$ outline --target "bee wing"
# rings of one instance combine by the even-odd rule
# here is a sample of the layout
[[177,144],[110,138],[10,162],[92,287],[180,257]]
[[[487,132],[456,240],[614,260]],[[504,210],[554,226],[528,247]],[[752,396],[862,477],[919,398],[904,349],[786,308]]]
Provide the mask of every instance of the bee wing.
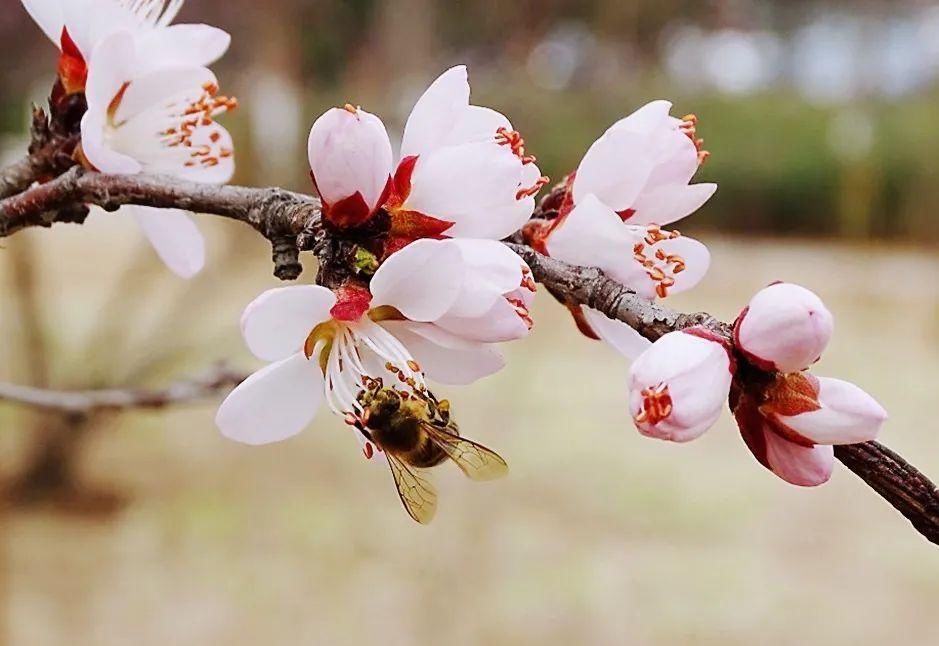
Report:
[[464,438],[449,430],[430,424],[425,424],[424,428],[433,442],[444,451],[470,479],[477,481],[483,481],[495,479],[506,475],[508,471],[508,466],[504,459],[493,451],[480,444]]
[[418,523],[427,524],[433,519],[437,506],[437,496],[436,489],[425,471],[411,467],[386,451],[385,453],[395,484],[400,499],[409,515]]

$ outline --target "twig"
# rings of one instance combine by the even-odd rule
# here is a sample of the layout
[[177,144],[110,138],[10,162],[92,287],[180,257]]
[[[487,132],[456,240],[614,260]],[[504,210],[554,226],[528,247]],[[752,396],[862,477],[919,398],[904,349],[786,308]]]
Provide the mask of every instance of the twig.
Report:
[[218,215],[249,224],[272,243],[275,275],[283,279],[293,279],[300,275],[299,251],[296,241],[298,235],[311,227],[319,218],[320,202],[315,198],[277,188],[255,188],[208,185],[155,175],[111,175],[89,172],[76,167],[50,181],[0,201],[0,237],[8,236],[27,227],[37,226],[48,227],[57,222],[81,223],[84,217],[75,217],[74,204],[97,205],[110,212],[131,204],[165,208],[175,208]]
[[[0,238],[30,226],[49,226],[56,222],[74,222],[75,204],[95,204],[112,211],[126,204],[182,209],[218,215],[249,224],[271,242],[275,250],[275,274],[284,279],[295,278],[299,273],[299,251],[310,247],[319,223],[319,201],[312,197],[275,188],[255,188],[203,185],[158,175],[116,176],[87,172],[76,168],[53,180],[0,202]],[[518,241],[506,243],[528,263],[535,279],[566,303],[590,306],[611,318],[625,322],[651,341],[673,330],[702,325],[732,342],[731,327],[706,313],[683,314],[641,298],[595,268],[573,266],[545,256]],[[835,448],[839,460],[906,517],[923,536],[939,545],[939,495],[933,482],[903,459],[875,441]],[[0,385],[0,396],[35,405],[71,410],[95,407],[157,406],[192,398],[192,384],[179,396],[163,392],[132,395],[125,391],[102,391],[95,393],[44,393],[18,387]]]
[[219,366],[199,378],[177,382],[160,389],[114,389],[67,391],[50,390],[5,383],[0,383],[0,400],[49,411],[71,414],[86,414],[102,410],[153,409],[205,399],[232,389],[243,381],[247,375],[223,366]]

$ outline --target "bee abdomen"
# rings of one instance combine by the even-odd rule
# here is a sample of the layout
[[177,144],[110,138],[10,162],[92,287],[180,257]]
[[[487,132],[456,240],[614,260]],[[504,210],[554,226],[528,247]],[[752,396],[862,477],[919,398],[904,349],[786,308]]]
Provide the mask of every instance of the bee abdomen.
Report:
[[442,463],[447,457],[446,453],[427,436],[423,435],[417,446],[406,454],[406,461],[413,466],[419,468],[428,468],[436,466]]

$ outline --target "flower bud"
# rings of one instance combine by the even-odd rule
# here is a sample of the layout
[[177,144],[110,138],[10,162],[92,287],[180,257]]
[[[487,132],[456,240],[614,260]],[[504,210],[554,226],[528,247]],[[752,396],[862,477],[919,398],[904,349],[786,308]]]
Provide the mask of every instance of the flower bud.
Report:
[[630,411],[637,429],[645,436],[677,442],[689,441],[701,435],[716,422],[728,398],[733,369],[729,355],[723,343],[703,328],[693,328],[688,330],[666,334],[654,343],[632,363],[629,381],[629,401]]
[[797,390],[789,387],[770,389],[770,399],[761,406],[761,410],[783,434],[793,434],[815,444],[836,445],[866,442],[876,438],[881,427],[888,417],[887,413],[881,405],[862,389],[851,383],[837,379],[798,374],[782,378],[787,382],[795,379],[804,384],[796,389],[801,392],[794,395],[782,392]]
[[318,118],[311,129],[308,144],[308,153],[314,183],[323,202],[324,217],[339,228],[360,225],[369,218],[380,204],[389,187],[392,167],[392,150],[384,125],[378,117],[348,104],[345,108],[333,108]]
[[833,331],[833,318],[818,296],[803,287],[788,283],[777,283],[765,288],[756,294],[738,318],[735,327],[735,344],[754,365],[763,369],[788,373],[803,370],[816,361],[829,342]]

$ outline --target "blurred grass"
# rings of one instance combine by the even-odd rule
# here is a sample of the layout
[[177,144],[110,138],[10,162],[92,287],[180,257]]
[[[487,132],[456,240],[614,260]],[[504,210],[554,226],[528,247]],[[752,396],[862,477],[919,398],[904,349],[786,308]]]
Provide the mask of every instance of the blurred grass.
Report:
[[[363,460],[342,422],[324,413],[307,433],[279,445],[252,449],[227,442],[213,428],[213,403],[169,412],[117,416],[96,431],[81,464],[86,481],[115,487],[130,497],[129,507],[111,520],[94,520],[48,511],[19,512],[7,518],[5,546],[10,643],[54,645],[323,643],[452,644],[884,644],[903,634],[904,644],[935,644],[932,613],[939,590],[939,556],[891,509],[843,468],[825,488],[802,491],[779,482],[753,461],[727,419],[696,443],[680,447],[641,438],[630,426],[624,407],[625,364],[602,346],[577,337],[563,311],[541,294],[533,337],[508,347],[509,368],[475,387],[445,390],[467,435],[499,449],[512,465],[508,480],[473,485],[453,469],[440,469],[441,511],[430,528],[415,526],[400,508],[384,465]],[[809,241],[777,242],[710,238],[716,265],[701,288],[674,301],[682,309],[704,308],[729,319],[753,291],[779,277],[813,286],[837,315],[837,335],[817,372],[853,379],[877,395],[893,415],[882,438],[928,473],[939,475],[934,408],[939,352],[939,261],[930,253],[893,247],[861,247]],[[100,216],[88,227],[28,233],[41,245],[45,305],[62,361],[54,376],[58,383],[81,376],[83,366],[67,366],[68,351],[98,324],[101,283],[138,251],[134,228],[112,216]],[[153,318],[175,293],[211,286],[215,297],[193,326],[166,328],[169,344],[189,336],[206,341],[191,350],[182,369],[198,370],[205,362],[229,356],[253,366],[238,337],[236,321],[242,305],[273,280],[261,243],[237,234],[238,279],[202,278],[192,285],[160,280],[128,303],[127,317]],[[3,470],[10,472],[27,441],[23,412],[1,406]],[[220,234],[234,226],[202,219],[218,254]],[[104,348],[100,362],[121,364],[124,352]],[[157,382],[172,379],[170,370],[150,377]],[[17,376],[8,363],[3,379]]]

